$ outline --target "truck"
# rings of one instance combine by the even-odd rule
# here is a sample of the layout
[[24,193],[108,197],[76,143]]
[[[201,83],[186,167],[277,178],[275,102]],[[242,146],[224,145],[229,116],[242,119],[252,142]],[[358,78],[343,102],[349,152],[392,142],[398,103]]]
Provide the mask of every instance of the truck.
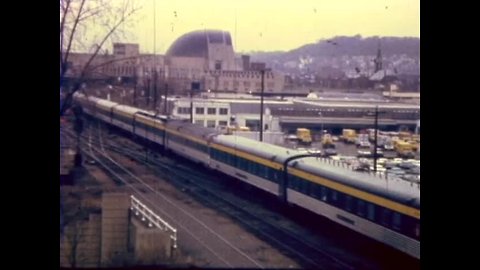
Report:
[[310,145],[312,142],[312,138],[310,130],[305,128],[297,128],[296,133],[299,143],[307,145]]
[[333,142],[332,136],[329,134],[323,134],[321,142],[324,149],[325,148],[335,148],[335,144]]
[[357,135],[355,130],[351,129],[343,129],[341,139],[346,143],[355,143]]
[[246,132],[250,131],[250,128],[245,126],[229,126],[225,128],[226,135],[227,134],[233,134],[233,132],[237,131],[241,131]]
[[395,150],[400,157],[407,157],[409,158],[415,155],[413,149],[412,144],[409,143],[402,140],[398,140],[396,141],[395,142]]

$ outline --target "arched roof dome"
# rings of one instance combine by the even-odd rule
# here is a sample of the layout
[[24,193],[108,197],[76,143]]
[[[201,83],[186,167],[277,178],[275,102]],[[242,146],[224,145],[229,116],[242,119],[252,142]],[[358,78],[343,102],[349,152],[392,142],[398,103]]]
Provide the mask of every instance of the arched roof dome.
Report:
[[231,37],[229,32],[218,30],[199,30],[197,31],[189,32],[176,39],[174,43],[171,45],[166,54],[168,56],[191,57],[199,57],[208,58],[208,44],[217,43],[224,44],[228,46],[232,46],[232,42]]

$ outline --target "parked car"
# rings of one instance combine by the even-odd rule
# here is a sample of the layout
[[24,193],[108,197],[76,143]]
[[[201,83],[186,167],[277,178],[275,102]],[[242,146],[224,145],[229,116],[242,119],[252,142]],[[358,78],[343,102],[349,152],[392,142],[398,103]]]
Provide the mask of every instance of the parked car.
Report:
[[357,156],[360,157],[364,157],[368,158],[372,157],[372,155],[371,151],[367,150],[361,150],[357,151]]
[[336,155],[337,153],[336,149],[332,148],[328,148],[324,150],[324,155],[327,156]]

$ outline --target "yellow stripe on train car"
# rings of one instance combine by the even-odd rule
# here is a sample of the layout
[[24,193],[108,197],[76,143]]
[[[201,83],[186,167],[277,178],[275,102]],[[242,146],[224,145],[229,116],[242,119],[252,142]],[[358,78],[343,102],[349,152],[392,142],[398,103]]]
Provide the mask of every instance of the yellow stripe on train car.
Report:
[[228,147],[214,143],[212,143],[211,146],[212,147],[234,155],[236,155],[251,161],[270,167],[279,170],[283,168],[283,165],[277,162],[272,161],[264,158],[261,158],[255,155],[247,153],[243,151],[237,149],[233,149],[230,147]]
[[[372,194],[326,179],[301,170],[289,167],[288,169],[291,174],[302,178],[308,181],[316,183],[364,200],[396,211],[415,218],[420,219],[420,212],[419,210]],[[266,159],[250,154],[221,145],[212,143],[211,146],[219,150],[235,155],[237,155],[248,160],[279,170],[283,170],[283,164]]]
[[420,210],[407,206],[401,204],[366,192],[341,184],[307,172],[297,169],[293,168],[289,168],[289,172],[294,175],[315,183],[325,186],[363,200],[371,202],[396,211],[415,218],[420,219]]

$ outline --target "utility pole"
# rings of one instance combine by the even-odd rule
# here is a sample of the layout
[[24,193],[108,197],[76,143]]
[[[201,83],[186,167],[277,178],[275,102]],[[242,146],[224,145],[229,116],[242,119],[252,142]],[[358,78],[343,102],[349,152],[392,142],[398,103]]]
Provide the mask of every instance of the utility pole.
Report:
[[133,94],[133,106],[136,107],[137,107],[136,98],[137,100],[137,77],[135,74],[134,79],[134,87],[133,91],[134,89]]
[[155,66],[154,77],[154,87],[153,108],[155,112],[157,108],[157,80],[158,80],[156,67]]
[[165,96],[164,107],[164,115],[167,115],[167,102],[168,98],[167,100],[168,94],[168,85],[166,82],[165,87],[165,94],[164,98]]
[[263,118],[264,94],[264,79],[265,71],[263,68],[261,71],[261,98],[260,115],[260,142],[263,142]]
[[374,144],[374,171],[376,174],[377,170],[377,143],[378,125],[378,104],[375,108],[375,122]]
[[190,90],[190,123],[193,123],[193,88],[194,86],[192,82],[192,86]]

